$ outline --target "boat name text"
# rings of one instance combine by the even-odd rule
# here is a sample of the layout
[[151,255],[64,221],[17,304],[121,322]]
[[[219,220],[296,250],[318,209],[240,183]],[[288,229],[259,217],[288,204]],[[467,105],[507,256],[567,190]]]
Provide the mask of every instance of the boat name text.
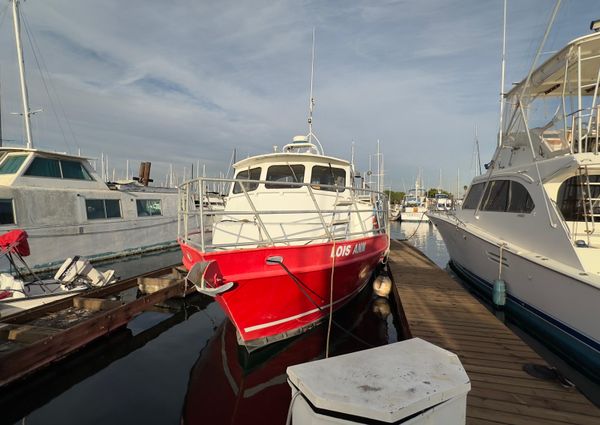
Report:
[[[342,245],[335,247],[335,257],[344,257],[348,256],[352,254],[353,255],[364,252],[366,249],[366,242],[361,242],[354,245],[354,249],[352,249],[353,245],[352,244]],[[331,257],[333,257],[334,253],[334,248],[332,248]]]

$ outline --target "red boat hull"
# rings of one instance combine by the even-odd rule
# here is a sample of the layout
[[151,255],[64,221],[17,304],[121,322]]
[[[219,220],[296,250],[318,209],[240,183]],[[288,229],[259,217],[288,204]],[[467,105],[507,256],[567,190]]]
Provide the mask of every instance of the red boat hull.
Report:
[[[364,287],[376,266],[381,262],[389,246],[387,234],[347,241],[309,245],[244,249],[204,253],[182,242],[183,262],[187,269],[199,261],[216,261],[223,276],[221,285],[231,282],[235,283],[233,288],[215,297],[236,327],[242,343],[249,347],[259,346],[294,335],[315,325],[329,314],[330,284],[333,272],[333,310],[340,308]],[[268,258],[281,261],[283,265],[267,261]]]

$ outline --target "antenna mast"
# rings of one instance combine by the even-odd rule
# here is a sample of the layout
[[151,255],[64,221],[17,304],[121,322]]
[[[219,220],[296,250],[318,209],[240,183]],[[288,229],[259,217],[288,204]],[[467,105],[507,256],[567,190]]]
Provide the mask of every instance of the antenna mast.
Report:
[[[501,147],[503,142],[503,125],[504,103],[505,72],[505,65],[506,43],[506,34],[507,12],[507,0],[504,0],[503,15],[503,37],[502,46],[501,69],[501,76],[500,99],[500,109],[499,126],[498,143],[498,147]],[[480,172],[481,175],[481,169]]]
[[475,158],[476,164],[476,169],[478,173],[477,175],[481,175],[482,173],[481,167],[480,150],[478,138],[478,129],[476,124],[475,127],[475,148],[476,160]]
[[21,93],[23,106],[23,115],[26,137],[26,147],[30,149],[33,148],[30,119],[31,113],[29,107],[27,89],[25,79],[25,75],[23,53],[21,42],[19,12],[18,8],[19,0],[12,0],[12,5],[14,29],[16,42],[20,80]]
[[312,38],[311,63],[310,91],[309,104],[309,112],[308,123],[309,127],[308,142],[311,143],[313,138],[316,140],[320,148],[322,154],[324,154],[324,150],[320,142],[316,136],[313,132],[312,124],[313,122],[313,113],[315,101],[313,96],[314,76],[315,49],[315,27],[313,27]]

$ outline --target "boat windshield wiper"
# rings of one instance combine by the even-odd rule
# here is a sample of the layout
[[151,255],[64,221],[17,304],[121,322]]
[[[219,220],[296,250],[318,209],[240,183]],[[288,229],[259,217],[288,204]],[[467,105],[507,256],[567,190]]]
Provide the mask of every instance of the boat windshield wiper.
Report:
[[[334,186],[338,186],[337,181],[335,176],[330,162],[328,164],[330,173],[332,180]],[[336,193],[338,190],[339,189],[336,189]]]
[[285,164],[289,167],[289,168],[292,173],[294,180],[295,183],[300,183],[299,179],[297,177],[295,172],[294,171],[292,166],[288,163]]

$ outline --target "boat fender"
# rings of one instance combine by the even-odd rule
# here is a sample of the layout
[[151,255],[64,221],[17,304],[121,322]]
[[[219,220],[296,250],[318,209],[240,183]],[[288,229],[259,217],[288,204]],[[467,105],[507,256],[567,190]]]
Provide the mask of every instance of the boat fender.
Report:
[[504,281],[500,279],[494,280],[493,291],[493,303],[495,307],[500,308],[505,306],[506,300],[506,286]]
[[388,297],[392,287],[392,283],[390,278],[384,275],[379,275],[374,279],[373,284],[373,289],[376,295],[378,296],[387,298]]
[[13,293],[13,292],[5,290],[0,290],[0,300],[7,298],[8,298],[12,297]]
[[389,315],[391,314],[391,310],[388,299],[383,297],[379,297],[373,301],[372,308],[373,313],[382,320],[386,320]]

